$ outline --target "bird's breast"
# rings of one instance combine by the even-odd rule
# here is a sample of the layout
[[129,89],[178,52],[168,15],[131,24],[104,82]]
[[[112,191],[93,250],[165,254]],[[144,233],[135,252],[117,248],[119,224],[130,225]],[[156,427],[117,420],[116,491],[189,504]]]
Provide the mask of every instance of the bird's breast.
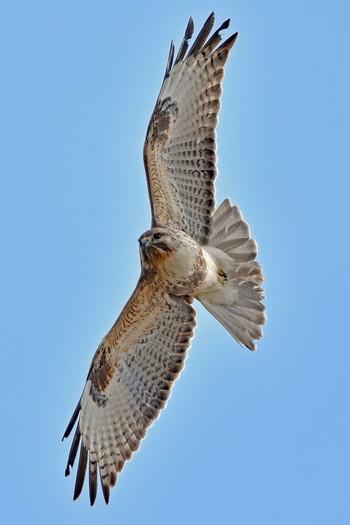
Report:
[[167,255],[169,256],[158,261],[157,269],[157,273],[161,281],[162,286],[170,293],[177,295],[192,295],[196,290],[206,280],[208,271],[206,258],[200,246],[194,243],[191,245],[184,244]]

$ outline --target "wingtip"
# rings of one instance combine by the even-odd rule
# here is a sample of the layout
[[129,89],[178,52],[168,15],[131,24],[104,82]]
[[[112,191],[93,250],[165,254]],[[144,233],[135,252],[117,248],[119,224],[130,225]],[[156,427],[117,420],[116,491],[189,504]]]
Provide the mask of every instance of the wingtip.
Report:
[[215,21],[215,13],[213,10],[205,22],[204,26],[205,25],[208,24],[209,22],[211,26],[214,25]]
[[232,35],[220,45],[221,46],[217,48],[215,52],[219,52],[223,49],[231,50],[234,45],[236,41],[238,36],[238,32],[236,32]]
[[198,54],[204,45],[212,29],[215,22],[215,15],[213,11],[204,23],[203,27],[198,34],[187,55],[187,57],[194,56]]
[[110,495],[110,489],[109,485],[105,484],[102,483],[102,490],[105,502],[108,506],[109,503]]
[[90,506],[92,507],[95,503],[97,495],[97,491],[93,494],[90,493]]
[[74,491],[73,500],[76,500],[80,495],[82,491],[84,485],[88,456],[88,451],[82,442],[81,444],[79,462],[78,466],[76,479]]
[[224,30],[228,28],[230,26],[231,20],[229,17],[228,19],[224,21],[221,25],[218,30],[219,32]]
[[194,21],[191,15],[190,17],[186,28],[185,35],[185,39],[189,39],[193,37],[192,36],[194,31]]

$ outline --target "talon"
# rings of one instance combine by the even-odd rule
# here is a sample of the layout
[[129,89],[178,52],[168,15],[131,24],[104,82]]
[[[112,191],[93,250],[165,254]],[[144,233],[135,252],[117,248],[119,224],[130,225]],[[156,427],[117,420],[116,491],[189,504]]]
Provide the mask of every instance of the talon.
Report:
[[227,281],[228,277],[225,271],[221,268],[219,268],[218,275],[223,279],[220,279],[220,282],[222,282],[222,284]]
[[225,278],[226,279],[227,279],[227,275],[225,271],[221,268],[219,268],[219,272],[218,272],[220,276]]

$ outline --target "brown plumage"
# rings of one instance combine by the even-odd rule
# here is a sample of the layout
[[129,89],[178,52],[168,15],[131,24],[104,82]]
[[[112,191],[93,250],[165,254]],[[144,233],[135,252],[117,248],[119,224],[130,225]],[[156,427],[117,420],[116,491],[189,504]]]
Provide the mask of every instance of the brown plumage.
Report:
[[148,128],[144,149],[144,159],[152,212],[152,228],[140,237],[141,276],[134,292],[114,325],[99,346],[93,359],[82,396],[63,437],[67,437],[77,422],[66,470],[68,476],[80,449],[74,499],[81,494],[87,469],[91,506],[96,500],[98,470],[105,502],[109,502],[110,488],[114,486],[125,463],[139,447],[142,438],[169,398],[173,383],[183,368],[195,327],[195,311],[192,306],[193,297],[198,299],[225,327],[238,342],[254,351],[255,340],[261,338],[265,315],[261,300],[263,296],[261,267],[255,261],[257,246],[238,208],[226,199],[215,212],[216,144],[216,129],[225,63],[238,34],[231,35],[222,45],[220,32],[229,26],[228,19],[210,37],[215,15],[211,14],[189,50],[189,41],[193,33],[194,26],[191,17],[175,60],[172,42],[164,79]]

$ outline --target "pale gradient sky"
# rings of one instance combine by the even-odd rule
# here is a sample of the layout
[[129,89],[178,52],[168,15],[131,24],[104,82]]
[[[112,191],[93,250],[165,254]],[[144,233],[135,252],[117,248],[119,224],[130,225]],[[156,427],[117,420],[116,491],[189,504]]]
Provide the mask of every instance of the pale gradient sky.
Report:
[[[119,2],[110,0],[16,1],[2,5],[0,20],[1,83],[0,230],[3,248],[0,260],[2,379],[0,383],[2,473],[0,484],[2,523],[89,524],[106,521],[121,524],[235,523],[241,525],[348,524],[350,515],[349,404],[349,176],[349,1],[235,1]],[[106,508],[100,492],[95,508],[90,509],[86,487],[78,502],[72,503],[75,473],[66,480],[63,476],[70,442],[60,439],[82,391],[90,361],[99,342],[115,320],[134,287],[139,273],[138,238],[151,222],[142,158],[143,139],[163,76],[171,37],[179,44],[189,16],[193,16],[197,31],[213,9],[219,24],[229,16],[239,37],[227,65],[218,133],[219,177],[217,183],[217,202],[228,196],[239,205],[259,245],[259,260],[265,267],[268,323],[255,355],[239,347],[211,316],[198,306],[198,327],[185,370],[175,386],[171,400],[131,462],[127,464]]]

